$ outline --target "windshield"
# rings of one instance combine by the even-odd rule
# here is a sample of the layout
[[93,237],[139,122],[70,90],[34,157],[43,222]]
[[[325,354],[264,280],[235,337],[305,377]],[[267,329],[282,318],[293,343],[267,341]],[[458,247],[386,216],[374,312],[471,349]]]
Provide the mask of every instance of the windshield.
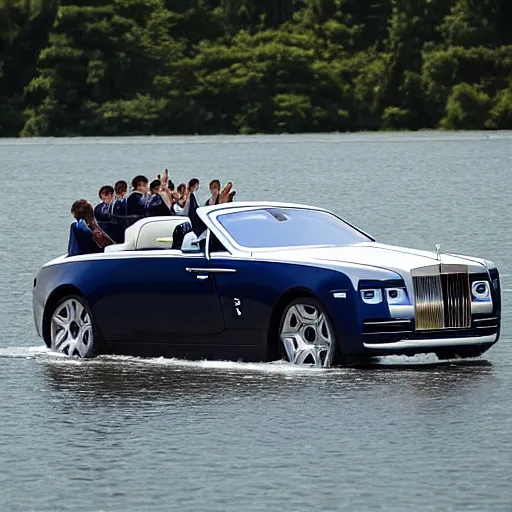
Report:
[[298,246],[327,245],[347,245],[370,240],[366,236],[330,213],[312,210],[288,208],[267,208],[261,209],[221,214],[217,219],[239,246],[251,248],[285,247]]

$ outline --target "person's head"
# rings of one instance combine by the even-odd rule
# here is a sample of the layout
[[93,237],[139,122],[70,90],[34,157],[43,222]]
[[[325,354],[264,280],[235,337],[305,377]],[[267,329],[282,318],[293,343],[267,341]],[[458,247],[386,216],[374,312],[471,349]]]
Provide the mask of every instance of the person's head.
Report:
[[149,181],[148,178],[142,175],[137,175],[139,176],[134,177],[132,181],[132,185],[133,189],[137,191],[142,193],[146,193],[148,189],[148,185]]
[[188,186],[188,188],[189,192],[193,192],[192,193],[197,191],[199,187],[199,179],[195,178],[193,178],[189,181]]
[[109,203],[113,202],[114,196],[114,189],[111,185],[106,185],[101,187],[98,193],[98,195],[102,202]]
[[156,179],[152,181],[150,185],[150,190],[151,194],[159,194],[161,191],[161,183],[160,179]]
[[173,181],[169,179],[168,182],[168,187],[171,192],[174,192],[175,189],[175,185]]
[[114,188],[116,197],[120,198],[122,199],[126,194],[128,189],[128,185],[126,181],[122,180],[118,180],[115,184]]
[[186,184],[184,183],[182,183],[178,186],[177,191],[182,197],[185,194],[186,190]]
[[219,180],[217,179],[215,179],[210,182],[209,187],[210,193],[215,197],[219,194],[221,185]]
[[74,202],[71,208],[71,212],[73,216],[76,220],[83,220],[87,222],[93,218],[94,214],[93,207],[86,199],[81,199]]

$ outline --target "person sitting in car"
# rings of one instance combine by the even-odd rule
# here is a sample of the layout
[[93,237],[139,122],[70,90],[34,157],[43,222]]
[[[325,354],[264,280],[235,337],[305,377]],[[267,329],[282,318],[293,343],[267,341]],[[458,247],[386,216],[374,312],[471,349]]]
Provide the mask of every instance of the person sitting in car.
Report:
[[209,187],[211,196],[204,205],[209,206],[216,205],[229,202],[233,202],[234,197],[237,192],[232,190],[233,185],[232,182],[228,182],[224,188],[220,190],[221,185],[220,180],[215,179],[210,182]]
[[128,226],[127,219],[128,212],[127,211],[127,190],[128,186],[125,180],[119,180],[114,184],[115,198],[112,204],[112,226],[109,235],[114,241],[116,243],[124,243],[124,236],[125,230]]
[[142,175],[138,175],[133,178],[132,182],[133,192],[128,196],[126,208],[127,206],[127,227],[133,224],[138,220],[147,216],[148,186],[149,181],[148,178]]
[[111,185],[106,185],[101,187],[98,193],[101,202],[94,207],[94,216],[102,230],[106,232],[112,238],[113,224],[114,224],[112,216],[112,205],[114,198],[114,189]]
[[75,220],[70,227],[70,232],[68,244],[68,256],[71,256],[103,252],[105,247],[114,243],[113,241],[100,227],[94,216],[94,211],[92,205],[83,198],[74,202],[71,208],[71,212]]
[[[163,196],[164,192],[162,190],[162,182],[158,179],[156,179],[151,182],[150,186],[150,190],[151,194],[147,201],[147,210],[148,216],[167,216],[172,215],[172,212]],[[172,198],[167,200],[171,202]]]
[[206,201],[205,206],[211,206],[219,204],[220,198],[220,188],[221,184],[219,179],[215,179],[210,182],[209,186],[210,194],[211,192],[211,197]]
[[181,214],[188,217],[192,226],[193,231],[199,236],[206,228],[205,224],[200,218],[197,212],[199,205],[195,194],[199,188],[200,182],[198,178],[192,178],[189,182],[186,200]]

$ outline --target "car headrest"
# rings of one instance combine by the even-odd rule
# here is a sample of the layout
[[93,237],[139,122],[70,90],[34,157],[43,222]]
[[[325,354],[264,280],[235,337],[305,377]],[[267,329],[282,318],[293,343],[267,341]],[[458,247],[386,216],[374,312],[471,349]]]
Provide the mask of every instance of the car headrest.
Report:
[[164,216],[160,217],[149,217],[141,219],[125,230],[125,243],[110,245],[105,248],[106,252],[126,251],[152,249],[169,249],[174,248],[173,243],[173,236],[175,228],[183,224],[190,224],[188,217],[182,216]]
[[149,218],[145,223],[141,225],[136,241],[135,250],[155,249],[168,249],[173,248],[173,234],[176,228],[185,223],[189,223],[187,217],[173,217],[159,217]]

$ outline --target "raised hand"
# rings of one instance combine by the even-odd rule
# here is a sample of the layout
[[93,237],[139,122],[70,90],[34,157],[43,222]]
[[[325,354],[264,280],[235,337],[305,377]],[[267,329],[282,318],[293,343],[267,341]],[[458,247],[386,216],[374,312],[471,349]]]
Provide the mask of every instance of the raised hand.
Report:
[[229,181],[225,186],[220,193],[219,204],[226,203],[229,201],[229,195],[233,186],[232,182]]
[[168,177],[169,175],[167,167],[164,171],[164,172],[160,181],[161,181],[161,185],[163,190],[166,190],[168,187],[168,181],[169,181]]

